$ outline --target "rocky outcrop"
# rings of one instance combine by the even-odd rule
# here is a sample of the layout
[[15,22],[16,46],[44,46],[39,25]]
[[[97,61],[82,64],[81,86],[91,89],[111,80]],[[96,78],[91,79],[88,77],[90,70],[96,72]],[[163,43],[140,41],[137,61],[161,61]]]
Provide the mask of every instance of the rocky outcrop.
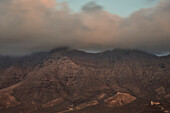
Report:
[[126,104],[133,102],[135,99],[136,101],[136,97],[133,96],[129,94],[125,93],[117,92],[119,93],[117,93],[113,96],[106,99],[104,101],[107,105],[109,107],[119,107]]
[[57,99],[51,101],[47,103],[42,105],[42,107],[52,107],[56,105],[60,104],[65,100],[61,98],[57,98]]
[[0,96],[0,109],[3,109],[12,107],[16,106],[20,104],[17,100],[16,102],[16,98],[7,93],[1,93]]
[[83,103],[75,107],[76,110],[83,109],[87,107],[97,105],[98,103],[98,101],[94,100],[95,101],[91,101]]

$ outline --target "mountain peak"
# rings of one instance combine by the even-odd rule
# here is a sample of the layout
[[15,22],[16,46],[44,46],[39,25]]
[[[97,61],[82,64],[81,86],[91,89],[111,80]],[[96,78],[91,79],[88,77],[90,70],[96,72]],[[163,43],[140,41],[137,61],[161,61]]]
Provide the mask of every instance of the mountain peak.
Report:
[[71,48],[66,46],[61,47],[57,48],[51,50],[50,53],[52,54],[53,53],[60,52],[64,53],[62,52],[66,52],[70,50],[71,50]]

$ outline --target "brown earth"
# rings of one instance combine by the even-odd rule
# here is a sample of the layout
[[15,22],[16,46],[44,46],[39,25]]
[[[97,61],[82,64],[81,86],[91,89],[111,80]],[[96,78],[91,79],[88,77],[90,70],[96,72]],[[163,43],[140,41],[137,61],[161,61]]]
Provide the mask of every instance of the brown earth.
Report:
[[0,95],[4,96],[4,98],[0,98],[0,113],[55,113],[59,112],[82,113],[158,113],[163,113],[159,107],[150,105],[150,101],[158,101],[168,111],[170,107],[169,99],[170,91],[170,56],[160,57],[141,51],[135,50],[126,50],[116,49],[111,51],[107,51],[99,53],[88,53],[63,47],[65,48],[58,48],[46,53],[44,52],[22,57],[10,57],[0,56]]

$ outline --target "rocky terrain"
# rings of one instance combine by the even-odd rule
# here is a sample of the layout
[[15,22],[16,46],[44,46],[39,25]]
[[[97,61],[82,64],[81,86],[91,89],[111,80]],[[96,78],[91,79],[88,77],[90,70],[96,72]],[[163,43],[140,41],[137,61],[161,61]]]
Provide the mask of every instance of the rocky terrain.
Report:
[[[97,53],[89,53],[64,47],[55,49],[49,52],[43,52],[34,54],[29,56],[19,57],[0,56],[0,113],[76,113],[169,113],[170,109],[170,56],[159,57],[139,50],[126,50],[118,49]],[[151,104],[151,102],[159,102],[159,105]]]

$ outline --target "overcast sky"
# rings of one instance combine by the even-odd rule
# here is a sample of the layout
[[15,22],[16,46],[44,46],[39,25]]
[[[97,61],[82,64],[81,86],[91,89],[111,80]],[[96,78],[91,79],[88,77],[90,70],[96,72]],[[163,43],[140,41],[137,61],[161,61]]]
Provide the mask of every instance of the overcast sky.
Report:
[[81,49],[89,51],[100,51],[108,49],[120,48],[133,49],[138,49],[150,52],[161,53],[167,53],[170,49],[170,0],[128,0],[128,2],[124,0],[92,0],[94,1],[86,0],[81,1],[79,0],[68,0],[66,1],[62,0],[58,1],[54,0],[0,0],[0,54],[11,55],[21,55],[28,54],[34,52],[41,51],[45,51],[61,46],[69,46],[69,47]]

